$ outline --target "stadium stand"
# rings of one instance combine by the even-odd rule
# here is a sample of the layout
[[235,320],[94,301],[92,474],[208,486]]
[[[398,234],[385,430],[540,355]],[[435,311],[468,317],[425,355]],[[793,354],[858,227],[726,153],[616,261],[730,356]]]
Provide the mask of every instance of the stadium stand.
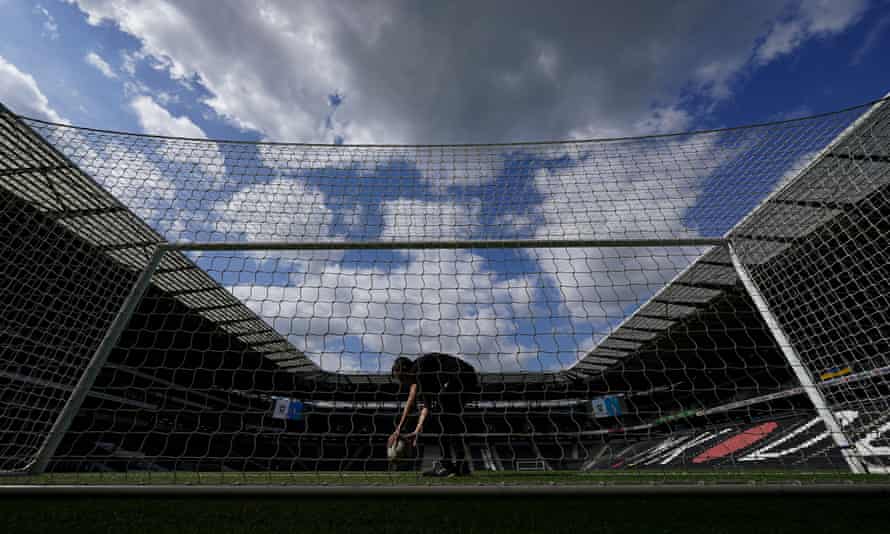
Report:
[[[795,376],[741,280],[725,247],[712,247],[601,339],[576,365],[558,373],[484,373],[481,392],[468,408],[466,445],[475,470],[752,469],[844,469],[844,457]],[[387,374],[333,373],[322,369],[182,252],[167,253],[46,469],[50,471],[351,471],[420,470],[435,459],[435,441],[425,439],[416,457],[393,468],[386,462],[385,441],[398,415],[402,391]],[[0,335],[5,363],[0,369],[0,470],[26,469],[67,400],[91,354],[99,347],[130,288],[164,238],[36,132],[38,126],[0,109],[0,300],[5,320]],[[856,128],[869,133],[833,147],[796,179],[765,200],[727,234],[768,298],[784,305],[775,311],[804,360],[820,376],[827,402],[874,473],[890,461],[888,391],[888,263],[875,263],[890,247],[890,165],[887,154],[890,106],[883,104]],[[280,399],[300,399],[302,412],[290,419],[274,418],[273,408]],[[857,175],[863,178],[839,190],[828,177]],[[848,307],[842,329],[835,328],[838,300]],[[770,273],[787,273],[777,284],[768,283]],[[614,409],[596,404],[614,396]]]

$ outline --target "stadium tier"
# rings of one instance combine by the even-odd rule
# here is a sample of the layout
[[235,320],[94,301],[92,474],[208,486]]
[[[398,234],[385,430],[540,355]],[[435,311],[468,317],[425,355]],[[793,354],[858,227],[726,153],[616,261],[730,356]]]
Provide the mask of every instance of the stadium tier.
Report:
[[[653,137],[503,145],[413,146],[337,146],[182,139],[78,128],[21,117],[0,106],[0,472],[26,476],[98,473],[318,473],[421,472],[462,459],[447,443],[462,449],[470,471],[688,472],[719,474],[749,470],[884,473],[890,466],[890,261],[890,102],[882,101],[834,113],[750,127]],[[408,379],[392,372],[396,358],[440,354],[456,356],[473,368],[479,386],[454,391],[451,372],[440,369],[431,383],[415,361]],[[387,441],[400,424],[412,382],[419,392],[400,433],[411,437],[421,408],[430,409],[414,449],[394,463],[387,458]],[[456,420],[444,407],[460,398]]]

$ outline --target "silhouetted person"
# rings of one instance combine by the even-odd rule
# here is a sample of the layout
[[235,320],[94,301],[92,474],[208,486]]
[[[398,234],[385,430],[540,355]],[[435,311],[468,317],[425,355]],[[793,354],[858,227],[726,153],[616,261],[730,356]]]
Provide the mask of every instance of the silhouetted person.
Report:
[[473,366],[454,356],[441,353],[427,353],[413,361],[404,357],[396,358],[392,368],[392,374],[400,384],[409,385],[409,395],[398,425],[388,441],[390,445],[400,438],[402,428],[417,402],[419,396],[423,404],[415,431],[407,436],[411,437],[411,444],[415,447],[429,415],[439,427],[439,442],[442,458],[424,475],[441,477],[470,474],[470,466],[466,456],[463,438],[466,428],[463,419],[464,408],[472,396],[480,390],[477,374]]

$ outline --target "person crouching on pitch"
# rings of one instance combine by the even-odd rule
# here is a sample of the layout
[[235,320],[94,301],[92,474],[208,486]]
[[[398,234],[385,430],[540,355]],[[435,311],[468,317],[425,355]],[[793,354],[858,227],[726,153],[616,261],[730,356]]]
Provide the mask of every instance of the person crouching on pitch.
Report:
[[432,420],[438,422],[441,460],[435,462],[432,469],[422,473],[426,476],[442,477],[468,475],[471,471],[463,442],[463,435],[466,431],[463,419],[464,408],[471,395],[479,391],[478,378],[474,367],[454,356],[441,353],[427,353],[412,361],[405,357],[396,358],[392,368],[393,377],[401,384],[410,386],[407,402],[395,431],[387,440],[390,446],[402,437],[401,431],[419,396],[423,403],[415,431],[406,435],[411,445],[416,446],[428,417],[432,414]]

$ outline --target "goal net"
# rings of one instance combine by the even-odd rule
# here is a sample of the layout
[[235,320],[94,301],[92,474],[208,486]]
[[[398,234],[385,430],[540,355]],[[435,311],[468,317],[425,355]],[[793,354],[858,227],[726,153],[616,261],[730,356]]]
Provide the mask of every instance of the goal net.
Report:
[[[34,475],[38,481],[286,482],[344,480],[407,482],[436,466],[496,482],[509,472],[564,471],[581,478],[614,474],[667,477],[694,471],[699,474],[835,472],[880,473],[890,467],[888,386],[890,323],[890,106],[881,101],[835,113],[750,127],[664,136],[550,143],[440,146],[338,146],[180,139],[77,128],[25,118],[0,110],[0,473]],[[387,457],[387,441],[401,423],[412,381],[420,390],[400,432],[412,439],[422,408],[430,410],[414,445],[396,462]],[[471,366],[475,380],[457,380],[444,363],[452,356]],[[400,381],[392,372],[399,357],[414,362]]]

